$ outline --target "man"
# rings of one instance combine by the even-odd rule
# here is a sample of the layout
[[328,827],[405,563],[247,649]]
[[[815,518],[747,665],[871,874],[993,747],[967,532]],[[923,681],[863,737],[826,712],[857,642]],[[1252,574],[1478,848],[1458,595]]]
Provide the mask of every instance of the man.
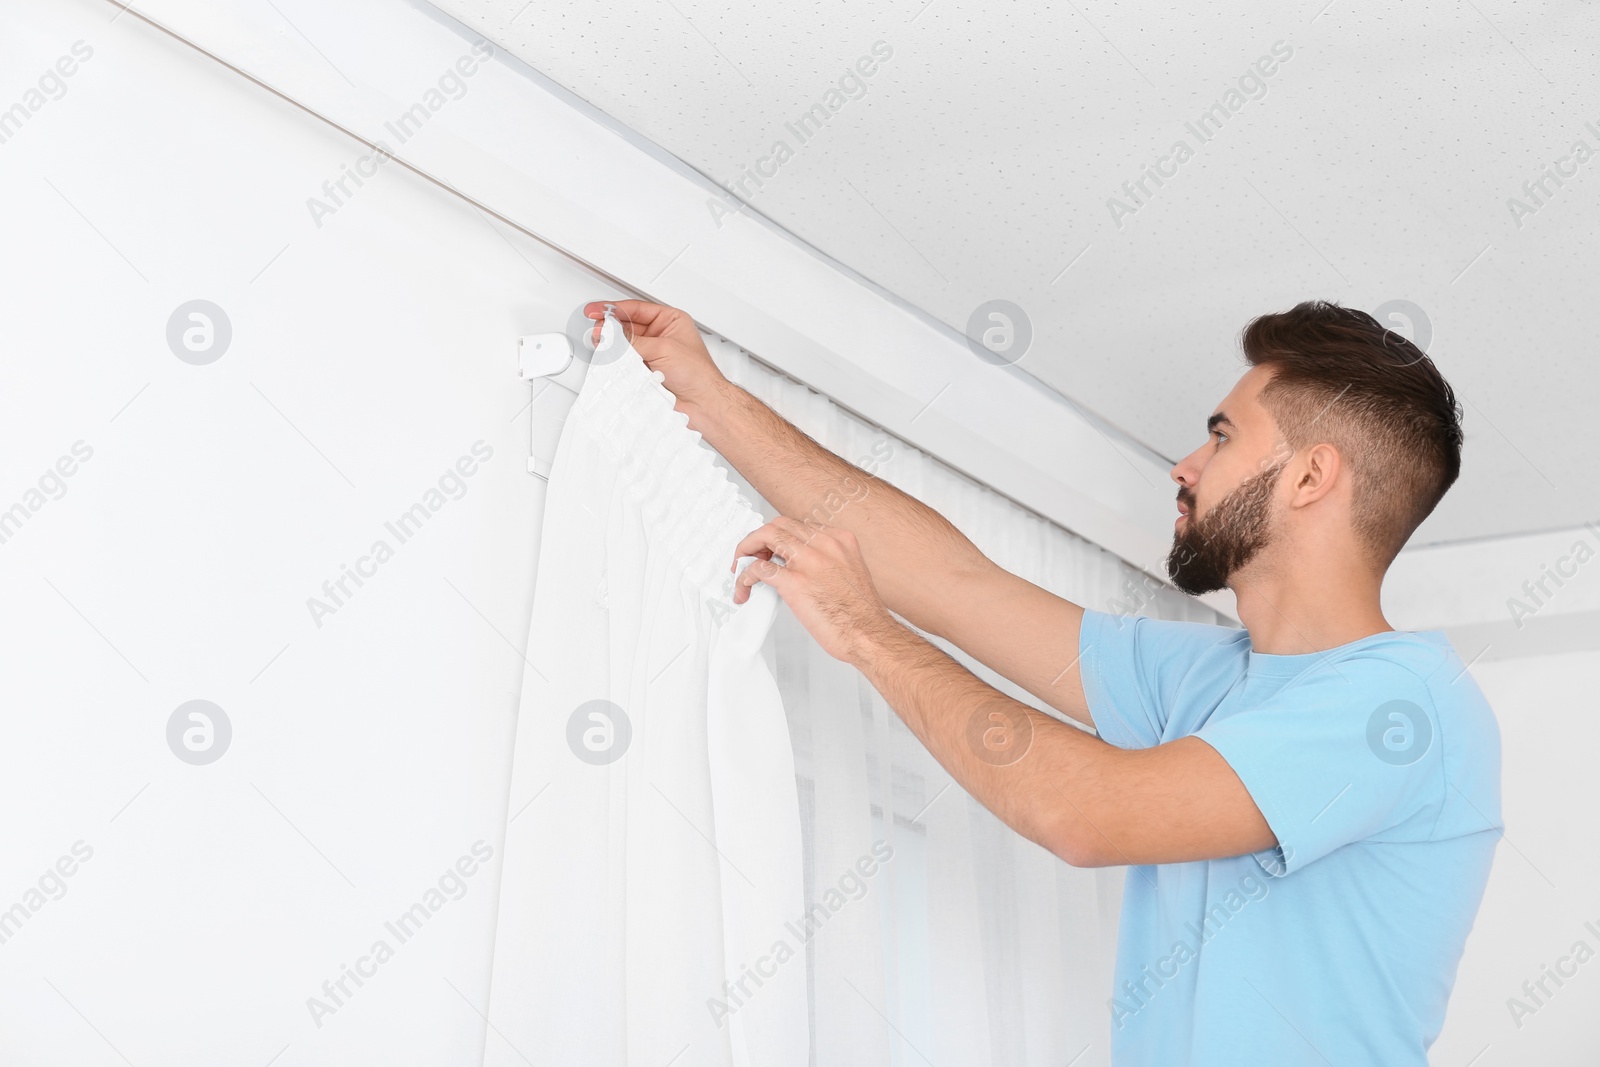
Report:
[[[1111,1020],[1117,1065],[1425,1065],[1486,880],[1501,826],[1498,731],[1490,708],[1441,632],[1395,632],[1381,613],[1379,591],[1386,567],[1458,476],[1462,438],[1455,395],[1426,355],[1361,312],[1317,301],[1253,320],[1241,338],[1249,368],[1208,418],[1206,442],[1172,468],[1179,512],[1166,571],[1175,586],[1194,595],[1231,587],[1244,629],[1113,615],[1080,607],[1001,569],[936,512],[829,452],[719,374],[689,316],[658,304],[619,302],[633,345],[698,431],[784,516],[804,513],[849,477],[871,487],[831,528],[783,516],[747,535],[735,555],[758,557],[737,577],[736,604],[756,581],[770,583],[825,650],[862,671],[951,776],[1011,827],[1074,866],[1128,865]],[[894,617],[952,642],[1098,736],[1001,695]]]

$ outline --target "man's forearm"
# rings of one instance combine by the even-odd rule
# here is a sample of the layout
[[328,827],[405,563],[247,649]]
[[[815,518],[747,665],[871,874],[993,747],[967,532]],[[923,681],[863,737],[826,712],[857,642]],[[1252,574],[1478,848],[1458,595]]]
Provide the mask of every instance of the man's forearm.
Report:
[[1116,848],[1096,827],[1096,813],[1108,799],[1110,772],[1121,751],[1091,735],[998,692],[908,627],[886,626],[865,638],[852,661],[958,784],[1019,833],[1076,866],[1100,866]]
[[942,612],[950,610],[947,581],[957,571],[985,562],[973,543],[933,509],[826,449],[751,394],[731,382],[721,382],[716,403],[685,406],[690,426],[721,454],[783,515],[851,530],[857,537],[879,596],[889,608],[928,632],[943,633]]

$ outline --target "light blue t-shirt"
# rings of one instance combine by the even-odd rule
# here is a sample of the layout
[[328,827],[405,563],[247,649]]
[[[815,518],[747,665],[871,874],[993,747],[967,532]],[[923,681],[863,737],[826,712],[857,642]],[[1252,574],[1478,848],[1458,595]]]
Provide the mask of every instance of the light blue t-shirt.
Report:
[[1220,860],[1130,866],[1126,873],[1114,992],[1111,999],[1113,1063],[1120,1067],[1236,1067],[1241,1064],[1426,1067],[1426,1050],[1439,1034],[1464,943],[1480,903],[1501,829],[1499,732],[1491,708],[1441,631],[1379,633],[1315,654],[1276,655],[1253,652],[1247,630],[1086,610],[1080,636],[1081,672],[1088,706],[1102,739],[1123,749],[1145,748],[1193,734],[1216,749],[1238,775],[1278,839],[1278,848]]

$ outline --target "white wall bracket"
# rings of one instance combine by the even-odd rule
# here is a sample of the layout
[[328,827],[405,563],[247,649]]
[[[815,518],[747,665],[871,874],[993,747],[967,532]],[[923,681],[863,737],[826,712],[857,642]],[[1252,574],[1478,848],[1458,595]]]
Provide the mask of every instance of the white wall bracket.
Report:
[[[535,385],[534,402],[553,384],[571,393],[574,399],[580,390],[588,365],[587,361],[575,359],[571,339],[562,333],[544,333],[518,337],[518,371],[521,378]],[[530,452],[527,464],[528,471],[541,478],[548,479],[558,434],[548,442],[541,442],[541,421],[536,412],[530,414]]]

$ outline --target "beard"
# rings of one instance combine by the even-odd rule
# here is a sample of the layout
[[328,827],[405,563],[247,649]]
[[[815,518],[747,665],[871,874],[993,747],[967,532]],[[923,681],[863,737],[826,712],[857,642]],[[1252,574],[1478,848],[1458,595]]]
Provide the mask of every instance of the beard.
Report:
[[[1188,595],[1199,596],[1225,588],[1228,578],[1257,555],[1271,541],[1273,493],[1286,461],[1250,478],[1229,493],[1202,518],[1197,519],[1192,510],[1188,518],[1174,534],[1173,546],[1166,560],[1167,573],[1174,585]],[[1194,508],[1191,497],[1184,501]]]

